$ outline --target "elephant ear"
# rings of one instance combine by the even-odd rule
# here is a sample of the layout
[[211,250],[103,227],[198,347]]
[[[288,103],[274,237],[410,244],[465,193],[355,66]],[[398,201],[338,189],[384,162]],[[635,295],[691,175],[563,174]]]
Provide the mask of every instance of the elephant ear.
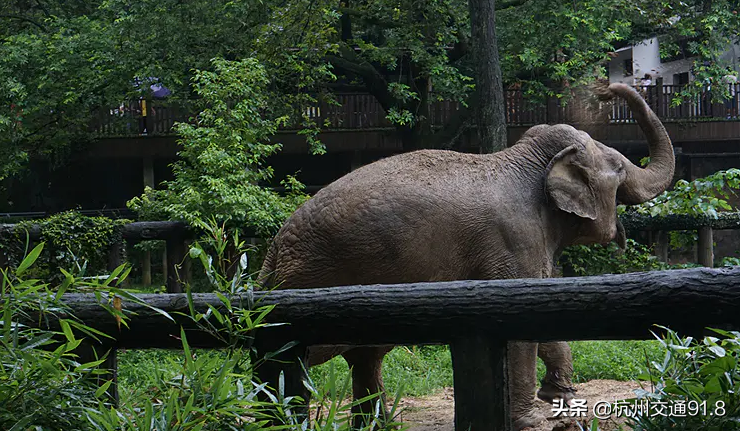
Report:
[[576,215],[580,217],[595,220],[597,216],[597,203],[595,193],[589,182],[590,174],[589,170],[593,168],[593,163],[588,163],[591,156],[584,144],[574,144],[559,152],[550,162],[546,171],[546,192],[549,197],[559,209]]

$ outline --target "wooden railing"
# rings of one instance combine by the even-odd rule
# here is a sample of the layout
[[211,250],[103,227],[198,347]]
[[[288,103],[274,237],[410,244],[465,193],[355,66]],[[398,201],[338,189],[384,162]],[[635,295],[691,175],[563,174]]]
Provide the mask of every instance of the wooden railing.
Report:
[[[449,344],[452,351],[455,393],[455,430],[509,430],[505,364],[508,340],[640,339],[649,337],[654,324],[664,325],[685,334],[699,335],[707,326],[740,331],[740,267],[712,270],[707,268],[591,277],[517,280],[465,281],[379,286],[357,286],[277,291],[257,294],[262,305],[278,305],[270,315],[271,322],[290,324],[260,331],[253,346],[262,354],[276,350],[289,341],[298,341],[297,346],[274,359],[286,362],[269,362],[256,370],[261,379],[275,385],[281,371],[285,372],[286,395],[302,394],[303,369],[295,359],[306,360],[306,347],[312,345]],[[111,370],[108,378],[116,379],[116,350],[123,348],[180,348],[180,326],[187,330],[190,347],[223,348],[222,341],[202,331],[187,316],[189,308],[186,296],[179,293],[140,295],[146,304],[168,312],[176,321],[171,321],[144,305],[124,301],[123,308],[136,313],[127,328],[118,329],[116,320],[100,307],[94,294],[67,294],[64,299],[74,315],[87,325],[112,336],[101,349],[111,351],[103,367]],[[174,274],[187,251],[185,243],[195,233],[178,222],[135,222],[122,227],[122,242],[112,246],[109,252],[109,267],[114,268],[123,262],[126,244],[152,239],[166,239],[170,277],[167,281],[168,292],[182,292],[181,279]],[[718,218],[690,216],[649,217],[633,214],[620,217],[628,232],[698,229],[705,252],[702,264],[712,266],[712,229],[740,229],[740,213],[727,213]],[[193,294],[195,311],[205,312],[209,305],[222,307],[214,294]],[[0,238],[14,231],[15,225],[0,225]],[[28,237],[38,240],[41,230],[32,227]],[[117,401],[117,385],[108,388],[112,398]],[[79,355],[91,355],[91,346],[85,346]],[[43,319],[33,319],[28,325],[40,325]]]
[[[600,122],[610,121],[616,123],[633,122],[632,114],[625,101],[620,99],[610,105],[573,98],[567,101],[555,98],[538,101],[526,98],[522,90],[505,90],[505,108],[507,124],[514,126],[525,126],[537,124]],[[189,101],[171,99],[165,100],[130,101],[123,103],[118,108],[101,110],[91,128],[101,136],[162,135],[171,133],[172,125],[178,121],[186,121],[194,113]],[[712,102],[712,93],[708,91],[674,106],[673,102],[683,87],[671,85],[637,86],[638,90],[663,121],[740,120],[739,109],[740,84],[728,85],[732,99],[722,102]],[[314,105],[297,108],[297,114],[304,114],[327,130],[363,130],[393,127],[380,104],[372,95],[357,93],[340,93],[335,95],[337,104],[322,101]],[[433,126],[443,126],[461,109],[460,103],[448,101],[435,101],[430,104],[429,118]],[[297,123],[284,129],[294,130],[299,128]]]
[[[258,292],[254,295],[261,305],[276,305],[268,317],[271,322],[288,324],[259,330],[252,345],[261,356],[295,340],[298,344],[255,369],[257,378],[275,388],[282,371],[285,396],[303,395],[304,368],[298,363],[307,359],[307,345],[449,344],[452,352],[456,430],[501,431],[510,429],[506,374],[507,342],[513,340],[532,340],[536,341],[650,338],[655,324],[667,326],[683,334],[698,336],[708,327],[740,331],[740,267],[715,270],[697,269],[575,278],[439,282],[398,285],[355,286]],[[223,340],[201,330],[189,318],[188,298],[183,294],[159,294],[139,295],[142,302],[168,312],[176,320],[172,321],[140,303],[123,301],[123,309],[134,313],[127,327],[119,329],[115,318],[102,308],[94,294],[65,294],[63,299],[73,315],[83,323],[114,337],[97,348],[110,351],[104,367],[110,369],[115,383],[116,348],[180,348],[180,327],[186,331],[190,347],[223,348]],[[202,314],[211,306],[224,312],[224,307],[215,294],[193,294],[193,308]],[[246,306],[253,298],[231,299],[232,306]],[[48,320],[34,319],[23,323],[37,326]],[[116,385],[109,385],[108,392],[116,390]],[[58,324],[52,320],[52,329],[58,329]]]

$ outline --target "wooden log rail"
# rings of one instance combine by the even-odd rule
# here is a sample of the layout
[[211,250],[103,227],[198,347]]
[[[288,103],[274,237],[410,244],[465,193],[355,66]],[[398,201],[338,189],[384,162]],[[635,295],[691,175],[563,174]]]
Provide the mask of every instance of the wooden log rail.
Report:
[[[289,324],[258,330],[255,344],[258,348],[281,345],[294,339],[300,343],[281,358],[289,362],[279,364],[286,373],[285,390],[299,390],[303,376],[301,368],[293,365],[296,357],[305,357],[306,345],[449,344],[453,355],[455,394],[455,430],[509,430],[505,377],[506,342],[512,340],[649,339],[655,324],[667,326],[683,334],[696,336],[705,333],[706,326],[740,331],[740,267],[717,269],[705,268],[572,278],[471,281],[359,286],[275,291],[255,294],[259,304],[276,304],[268,320]],[[92,294],[66,294],[64,300],[74,315],[88,325],[116,337],[111,348],[180,348],[180,325],[187,331],[189,344],[194,347],[217,348],[223,346],[217,340],[197,329],[189,318],[175,315],[175,323],[143,305],[124,301],[124,309],[137,314],[129,321],[129,329],[117,329],[115,319],[99,306]],[[139,295],[146,303],[170,313],[188,311],[187,298],[182,294]],[[221,307],[215,294],[193,294],[194,309],[204,312],[210,305]],[[273,383],[280,370],[267,367],[256,370],[263,380]]]

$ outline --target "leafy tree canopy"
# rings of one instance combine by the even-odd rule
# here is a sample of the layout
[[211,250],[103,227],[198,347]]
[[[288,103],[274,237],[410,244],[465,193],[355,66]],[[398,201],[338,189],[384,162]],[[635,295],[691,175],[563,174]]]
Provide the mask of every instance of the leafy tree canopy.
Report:
[[[326,96],[339,85],[356,87],[372,93],[386,110],[409,148],[442,146],[454,140],[471,120],[466,108],[440,130],[430,127],[429,102],[439,99],[458,100],[470,106],[474,85],[470,54],[469,4],[467,0],[376,0],[265,0],[260,2],[215,0],[98,0],[94,1],[10,0],[0,4],[0,159],[0,179],[12,175],[29,155],[64,156],[74,144],[90,140],[89,121],[101,107],[115,107],[125,98],[138,96],[146,89],[134,84],[154,77],[173,92],[173,99],[198,97],[192,81],[195,70],[213,70],[211,59],[218,57],[237,62],[252,57],[265,66],[272,109],[304,125],[314,151],[322,151],[315,139],[315,126],[296,107]],[[528,94],[569,94],[569,88],[603,75],[605,63],[616,49],[658,34],[664,57],[679,53],[693,58],[697,89],[704,81],[720,79],[729,69],[720,61],[727,44],[739,40],[738,3],[733,0],[648,1],[606,0],[599,1],[503,0],[497,2],[497,31],[504,84],[520,83]]]

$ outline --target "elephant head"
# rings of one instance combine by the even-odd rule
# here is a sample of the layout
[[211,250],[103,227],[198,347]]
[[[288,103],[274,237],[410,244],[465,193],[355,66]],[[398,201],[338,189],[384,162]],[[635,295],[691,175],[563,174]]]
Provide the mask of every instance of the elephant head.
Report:
[[579,226],[572,243],[581,244],[604,243],[616,238],[622,248],[625,242],[624,231],[616,216],[616,203],[639,204],[651,199],[664,191],[670,184],[674,175],[675,162],[671,141],[663,125],[639,94],[630,87],[622,83],[609,85],[598,94],[603,98],[618,96],[626,100],[648,141],[651,161],[647,167],[642,168],[634,164],[619,152],[593,139],[586,133],[565,125],[540,125],[527,130],[521,141],[536,141],[569,145],[558,152],[550,160],[545,171],[545,189],[548,200],[557,208],[580,218]]

